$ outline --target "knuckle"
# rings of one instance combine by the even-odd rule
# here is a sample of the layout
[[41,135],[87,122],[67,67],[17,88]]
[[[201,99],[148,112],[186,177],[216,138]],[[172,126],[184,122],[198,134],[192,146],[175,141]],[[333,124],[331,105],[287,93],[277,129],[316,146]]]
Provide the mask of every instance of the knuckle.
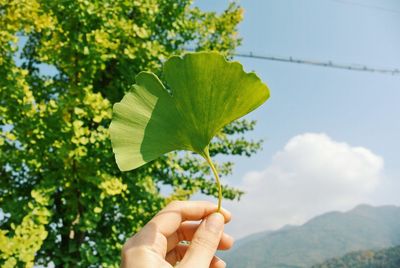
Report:
[[212,203],[214,202],[208,201],[201,201],[203,206],[206,207],[216,207],[216,204]]
[[194,247],[198,247],[201,248],[210,252],[212,252],[216,251],[217,246],[214,240],[211,238],[205,235],[201,235],[197,237],[195,238],[197,239],[193,239],[191,243]]
[[123,260],[128,260],[134,257],[140,256],[145,254],[145,249],[142,247],[133,247],[125,244],[122,250],[121,255],[121,256]]
[[176,200],[171,201],[168,205],[168,207],[173,207],[173,208],[182,206],[184,201]]

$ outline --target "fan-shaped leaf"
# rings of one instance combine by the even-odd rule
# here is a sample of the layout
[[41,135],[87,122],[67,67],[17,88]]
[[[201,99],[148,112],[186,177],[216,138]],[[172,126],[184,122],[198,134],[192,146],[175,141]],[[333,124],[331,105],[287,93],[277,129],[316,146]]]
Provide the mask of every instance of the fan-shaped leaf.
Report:
[[245,73],[241,64],[237,62],[228,62],[220,54],[212,52],[188,53],[182,57],[175,56],[166,61],[163,68],[163,75],[172,95],[167,90],[163,84],[155,74],[148,72],[142,72],[137,75],[133,90],[125,95],[121,102],[114,105],[113,118],[110,128],[111,139],[118,166],[123,171],[134,169],[168,152],[175,150],[190,150],[204,156],[208,154],[208,144],[215,134],[225,125],[247,114],[259,106],[269,98],[269,88],[253,73]]

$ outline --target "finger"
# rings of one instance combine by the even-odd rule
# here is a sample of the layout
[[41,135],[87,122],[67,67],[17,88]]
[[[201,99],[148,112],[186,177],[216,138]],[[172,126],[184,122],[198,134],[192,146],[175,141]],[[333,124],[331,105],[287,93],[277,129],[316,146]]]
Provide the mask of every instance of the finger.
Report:
[[183,267],[209,267],[212,260],[217,249],[219,243],[221,239],[224,227],[224,217],[219,213],[214,213],[209,216],[202,222],[194,235],[190,245],[186,252],[181,262]]
[[[187,251],[189,247],[189,245],[187,245],[179,244],[171,251],[167,254],[165,259],[169,264],[174,265],[178,262],[182,260]],[[226,263],[218,257],[214,256],[210,264],[210,268],[222,268],[226,267]]]
[[[183,221],[190,220],[195,221],[200,220],[209,215],[217,210],[217,205],[207,201],[173,201],[157,214],[150,222],[151,223],[156,225],[159,232],[168,237],[174,233],[180,226]],[[224,217],[225,223],[229,222],[231,218],[231,214],[226,210],[221,208],[221,213]]]
[[210,264],[210,268],[224,268],[226,267],[226,263],[223,260],[216,256],[214,256]]
[[182,260],[188,248],[188,245],[178,244],[174,249],[167,253],[165,260],[172,265],[174,265],[178,262]]
[[[185,222],[183,222],[177,231],[169,237],[167,239],[167,252],[175,248],[174,247],[181,241],[191,241],[193,237],[194,234],[197,230],[200,225],[199,223]],[[226,250],[232,247],[234,240],[231,236],[225,233],[223,233],[219,244],[218,247],[219,250]]]

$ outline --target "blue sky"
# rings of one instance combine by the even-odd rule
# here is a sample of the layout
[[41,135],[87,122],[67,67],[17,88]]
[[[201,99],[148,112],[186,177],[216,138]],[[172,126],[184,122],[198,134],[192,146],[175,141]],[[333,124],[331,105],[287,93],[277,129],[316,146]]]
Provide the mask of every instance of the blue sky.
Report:
[[[304,133],[324,133],[336,144],[345,143],[354,148],[361,147],[382,158],[384,165],[376,169],[381,179],[373,191],[367,191],[362,198],[353,200],[346,206],[328,205],[326,209],[346,209],[359,200],[376,204],[400,204],[396,191],[400,177],[399,153],[400,149],[400,76],[341,70],[244,58],[237,58],[248,71],[255,71],[271,88],[271,99],[263,106],[247,117],[258,120],[256,130],[248,137],[265,139],[263,151],[252,158],[235,158],[236,167],[233,175],[224,181],[242,187],[244,178],[253,172],[260,172],[269,167],[277,153],[282,150],[291,138]],[[245,11],[244,21],[240,24],[239,31],[244,43],[236,51],[265,55],[286,56],[327,61],[331,60],[338,63],[363,64],[375,67],[400,69],[400,2],[395,0],[311,0],[301,1],[291,0],[269,1],[242,0],[241,4]],[[221,11],[228,1],[201,0],[195,3],[205,10]],[[300,220],[289,220],[289,223],[300,223],[314,214],[324,212],[323,208],[304,213]],[[241,206],[240,202],[229,207]],[[343,200],[347,197],[339,196],[339,200]]]
[[[237,168],[238,173],[245,172],[249,168],[256,168],[259,163],[283,146],[290,137],[303,132],[324,132],[338,140],[355,145],[365,146],[384,157],[387,171],[399,174],[400,130],[400,76],[396,76],[325,68],[252,59],[236,58],[249,71],[254,71],[269,85],[271,92],[271,99],[262,107],[247,117],[256,119],[258,124],[253,136],[265,139],[263,152],[247,161],[238,161]],[[358,6],[344,4],[340,1],[324,0],[309,0],[251,1],[240,1],[245,11],[244,21],[240,24],[239,31],[244,43],[236,51],[265,55],[290,56],[311,59],[330,60],[341,63],[358,63],[377,67],[400,68],[400,12],[396,13]],[[228,1],[219,1],[217,6],[213,0],[196,1],[200,7],[206,10],[221,10]],[[359,2],[400,10],[400,1],[364,1]]]

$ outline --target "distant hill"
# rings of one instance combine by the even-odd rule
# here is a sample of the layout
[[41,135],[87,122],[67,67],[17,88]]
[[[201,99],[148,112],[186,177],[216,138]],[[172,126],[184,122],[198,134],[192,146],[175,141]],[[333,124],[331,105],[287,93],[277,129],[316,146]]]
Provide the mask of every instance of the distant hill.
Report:
[[341,256],[349,252],[370,249],[381,249],[400,245],[400,207],[392,206],[373,207],[368,205],[361,205],[348,212],[330,212],[314,218],[301,226],[293,226],[272,232],[260,233],[237,241],[236,246],[228,252],[219,254],[227,263],[230,268],[251,268],[255,267],[276,268],[289,268],[309,267],[316,263],[320,263],[330,258]]
[[349,253],[339,258],[330,259],[320,264],[312,266],[312,268],[400,268],[400,246],[394,247],[377,251],[368,250]]

